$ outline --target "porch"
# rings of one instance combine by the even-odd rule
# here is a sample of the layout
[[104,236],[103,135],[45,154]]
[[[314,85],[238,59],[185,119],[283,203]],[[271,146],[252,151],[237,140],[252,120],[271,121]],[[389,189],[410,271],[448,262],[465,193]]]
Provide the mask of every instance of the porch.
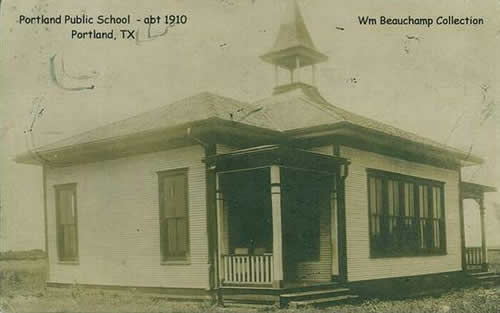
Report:
[[272,145],[241,150],[209,157],[205,160],[216,173],[217,205],[217,270],[218,285],[222,287],[240,287],[281,289],[287,286],[301,286],[330,283],[333,276],[342,280],[346,273],[344,230],[343,181],[347,174],[348,161],[342,158],[281,146]]
[[465,247],[465,243],[463,246],[465,270],[479,270],[484,272],[488,272],[488,252],[486,236],[485,216],[484,193],[489,192],[497,192],[496,188],[488,186],[467,182],[461,182],[460,186],[462,195],[462,200],[474,200],[477,204],[479,210],[480,216],[481,240],[481,247]]

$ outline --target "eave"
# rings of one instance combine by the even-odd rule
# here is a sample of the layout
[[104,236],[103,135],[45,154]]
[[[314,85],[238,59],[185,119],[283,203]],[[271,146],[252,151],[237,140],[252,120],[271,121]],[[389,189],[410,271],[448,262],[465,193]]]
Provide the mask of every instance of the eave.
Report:
[[491,192],[497,192],[497,188],[492,186],[490,186],[474,183],[462,181],[461,183],[460,181],[460,186],[462,193],[462,198],[465,199],[477,199],[475,200],[481,199],[484,197],[484,193]]
[[283,137],[280,132],[217,118],[209,118],[209,119],[187,123],[173,127],[169,127],[139,132],[124,136],[113,137],[102,140],[50,149],[39,148],[19,155],[14,160],[19,163],[41,165],[46,165],[54,167],[62,167],[105,160],[116,159],[141,154],[162,151],[170,149],[193,145],[225,144],[243,148],[279,140]]
[[414,162],[429,164],[435,166],[452,169],[457,169],[464,166],[477,165],[485,162],[482,158],[469,154],[449,149],[441,148],[428,144],[421,143],[360,126],[345,121],[333,124],[316,126],[308,129],[293,130],[285,132],[295,144],[300,146],[307,145],[311,147],[334,142],[340,144],[353,147]]

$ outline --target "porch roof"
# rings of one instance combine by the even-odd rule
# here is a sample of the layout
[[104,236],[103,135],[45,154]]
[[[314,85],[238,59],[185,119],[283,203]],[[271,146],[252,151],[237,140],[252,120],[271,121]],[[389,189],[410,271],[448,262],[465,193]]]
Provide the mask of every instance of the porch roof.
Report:
[[479,199],[483,198],[484,193],[489,192],[496,192],[497,188],[490,186],[478,184],[477,183],[467,182],[462,181],[460,184],[462,191],[462,195],[463,199]]
[[214,167],[216,172],[224,172],[267,167],[274,165],[327,173],[334,173],[342,165],[346,165],[350,164],[348,159],[335,156],[326,155],[284,145],[266,145],[238,150],[226,153],[209,156],[204,160],[209,166]]

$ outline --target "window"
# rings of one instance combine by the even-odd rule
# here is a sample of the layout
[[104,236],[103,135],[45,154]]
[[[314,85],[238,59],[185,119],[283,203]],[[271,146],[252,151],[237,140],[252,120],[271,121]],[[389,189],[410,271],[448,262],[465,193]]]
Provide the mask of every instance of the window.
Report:
[[76,189],[76,184],[67,184],[65,185],[59,185],[55,186],[56,206],[57,247],[59,260],[62,261],[78,261],[77,216]]
[[188,219],[187,170],[175,170],[159,173],[160,214],[160,244],[162,261],[188,260],[189,252],[188,227]]
[[368,170],[368,193],[370,240],[370,254],[375,257],[386,256],[401,256],[443,254],[446,250],[444,207],[444,184],[440,182],[380,171]]

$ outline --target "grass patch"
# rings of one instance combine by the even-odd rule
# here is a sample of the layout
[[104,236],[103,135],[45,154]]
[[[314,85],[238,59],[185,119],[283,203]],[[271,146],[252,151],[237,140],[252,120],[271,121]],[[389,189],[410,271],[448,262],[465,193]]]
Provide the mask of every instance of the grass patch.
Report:
[[315,308],[309,307],[297,309],[253,308],[222,308],[209,303],[197,303],[175,302],[160,294],[148,294],[134,290],[120,291],[82,288],[77,285],[67,288],[45,288],[47,263],[44,258],[34,260],[16,260],[0,261],[0,312],[108,312],[150,312],[181,313],[230,313],[243,312],[318,313],[403,313],[407,312],[430,313],[500,313],[500,287],[484,288],[467,288],[448,292],[438,297],[426,297],[403,300],[385,300],[373,299],[365,301],[357,305],[344,305],[322,308]]

